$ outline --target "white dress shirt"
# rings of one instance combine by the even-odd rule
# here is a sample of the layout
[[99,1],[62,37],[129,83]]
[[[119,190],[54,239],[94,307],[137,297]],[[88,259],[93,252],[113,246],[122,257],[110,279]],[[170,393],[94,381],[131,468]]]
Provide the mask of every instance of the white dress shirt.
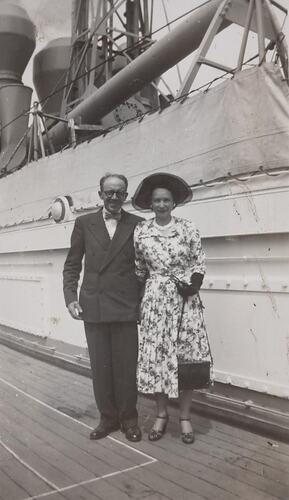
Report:
[[[113,218],[106,219],[105,217],[106,213],[108,213],[104,207],[103,209],[103,214],[104,222],[106,226],[107,230],[109,234],[110,239],[112,239],[115,233],[119,220],[116,219],[112,217]],[[120,212],[119,213],[120,215]]]

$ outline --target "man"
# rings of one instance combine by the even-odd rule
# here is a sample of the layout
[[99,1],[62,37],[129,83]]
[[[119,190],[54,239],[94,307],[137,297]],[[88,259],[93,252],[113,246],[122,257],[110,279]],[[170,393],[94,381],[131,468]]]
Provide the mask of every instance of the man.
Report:
[[[135,276],[133,234],[135,226],[142,219],[121,209],[127,197],[127,180],[125,176],[116,174],[108,174],[100,180],[99,195],[104,205],[103,209],[95,213],[82,216],[76,219],[71,238],[71,245],[64,265],[63,278],[65,302],[72,317],[77,320],[83,320],[91,364],[94,392],[96,401],[100,414],[100,424],[90,433],[90,439],[100,439],[121,428],[129,441],[141,441],[141,432],[137,424],[136,402],[137,398],[136,377],[137,349],[137,322],[139,299],[138,284]],[[85,256],[84,273],[78,301],[77,289],[84,255]]]

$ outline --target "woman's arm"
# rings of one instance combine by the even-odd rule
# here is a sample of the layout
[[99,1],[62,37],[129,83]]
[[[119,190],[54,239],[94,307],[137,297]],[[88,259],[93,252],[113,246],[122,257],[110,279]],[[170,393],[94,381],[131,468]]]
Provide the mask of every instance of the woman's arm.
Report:
[[193,228],[191,235],[190,247],[191,251],[191,264],[192,262],[191,271],[191,283],[190,287],[192,295],[198,293],[202,285],[203,280],[206,270],[205,259],[205,255],[204,251],[202,247],[200,235],[199,230],[195,228]]
[[201,242],[200,234],[198,229],[194,228],[191,234],[190,244],[191,256],[191,274],[197,273],[205,276],[206,269],[205,260],[205,254]]

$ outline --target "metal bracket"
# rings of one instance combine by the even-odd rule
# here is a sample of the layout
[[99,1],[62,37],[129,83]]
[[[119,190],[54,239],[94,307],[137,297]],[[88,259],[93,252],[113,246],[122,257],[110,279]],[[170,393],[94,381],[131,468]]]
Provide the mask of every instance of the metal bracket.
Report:
[[225,18],[225,12],[229,7],[232,0],[224,0],[219,7],[216,12],[202,41],[197,51],[190,68],[177,95],[177,99],[181,97],[188,93],[197,75],[201,65],[202,64],[201,59],[205,57],[212,43],[214,38],[218,32],[220,27],[223,22]]
[[[224,0],[219,6],[195,55],[189,70],[177,95],[177,99],[184,97],[188,94],[202,64],[205,64],[225,72],[233,74],[241,70],[247,43],[250,29],[258,34],[258,43],[259,65],[265,61],[266,54],[265,39],[274,37],[277,47],[286,80],[288,81],[289,67],[287,46],[277,19],[272,11],[272,6],[269,0],[250,0],[247,2],[240,2],[240,0]],[[213,61],[206,59],[206,55],[215,37],[224,21],[238,24],[244,28],[244,33],[240,49],[237,67],[233,69]]]

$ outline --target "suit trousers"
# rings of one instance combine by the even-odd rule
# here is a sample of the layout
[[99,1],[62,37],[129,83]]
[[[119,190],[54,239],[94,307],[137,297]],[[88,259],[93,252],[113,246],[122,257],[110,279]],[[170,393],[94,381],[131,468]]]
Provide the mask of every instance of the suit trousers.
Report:
[[125,428],[129,427],[137,423],[137,412],[136,408],[137,396],[136,373],[138,350],[138,337],[137,326],[135,322],[101,323],[89,323],[85,322],[84,325],[91,365],[94,393],[97,406],[101,416],[102,421],[108,423],[119,423]]

